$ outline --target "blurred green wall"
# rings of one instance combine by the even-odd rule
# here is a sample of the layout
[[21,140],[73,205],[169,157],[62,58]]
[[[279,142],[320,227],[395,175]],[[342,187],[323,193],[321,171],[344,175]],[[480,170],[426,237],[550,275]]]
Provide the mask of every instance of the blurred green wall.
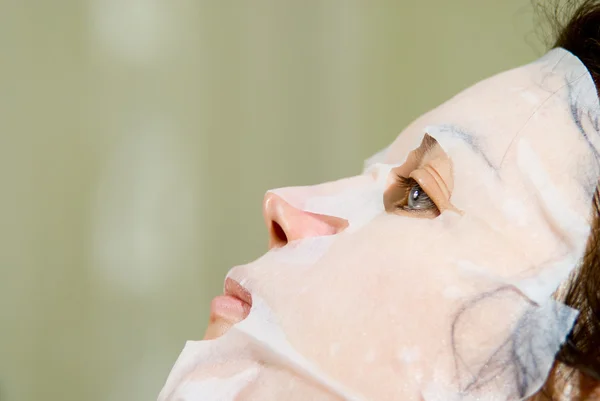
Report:
[[210,299],[220,292],[224,274],[231,267],[254,259],[267,249],[260,207],[265,189],[279,186],[314,183],[360,172],[363,160],[389,143],[410,120],[482,77],[533,59],[541,52],[534,43],[533,12],[527,1],[438,0],[418,1],[341,0],[337,1],[258,0],[253,2],[176,0],[0,1],[0,401],[77,400],[100,401],[154,400],[185,340],[202,337]]

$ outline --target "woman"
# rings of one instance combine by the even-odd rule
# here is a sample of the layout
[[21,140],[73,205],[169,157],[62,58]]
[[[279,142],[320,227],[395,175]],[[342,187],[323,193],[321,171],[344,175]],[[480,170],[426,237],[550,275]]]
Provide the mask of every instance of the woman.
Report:
[[597,185],[600,174],[599,102],[596,88],[600,81],[600,3],[586,0],[560,34],[554,50],[536,62],[506,72],[476,84],[414,122],[402,132],[389,148],[374,157],[361,175],[311,187],[286,188],[267,192],[263,207],[270,238],[270,251],[253,263],[232,269],[225,280],[225,294],[212,300],[210,321],[204,341],[187,343],[158,399],[163,400],[450,400],[458,399],[513,400],[526,398],[584,400],[600,399],[599,295],[600,269],[597,236],[600,230]]

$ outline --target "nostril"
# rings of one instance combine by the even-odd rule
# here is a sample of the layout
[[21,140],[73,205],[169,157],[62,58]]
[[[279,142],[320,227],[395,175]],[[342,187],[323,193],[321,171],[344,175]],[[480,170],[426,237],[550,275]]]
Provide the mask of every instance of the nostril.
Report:
[[284,230],[277,222],[273,221],[271,231],[272,231],[273,241],[276,246],[282,246],[287,244],[288,240]]

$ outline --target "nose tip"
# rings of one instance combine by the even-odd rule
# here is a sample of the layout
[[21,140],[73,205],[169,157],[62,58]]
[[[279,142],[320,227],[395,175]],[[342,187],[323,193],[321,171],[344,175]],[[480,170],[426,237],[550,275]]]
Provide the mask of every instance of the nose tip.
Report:
[[291,205],[279,196],[270,192],[265,195],[263,203],[263,212],[266,224],[269,231],[269,249],[276,247],[281,247],[292,241],[311,237],[333,235],[342,231],[348,226],[347,220],[333,216],[318,214],[301,210]]

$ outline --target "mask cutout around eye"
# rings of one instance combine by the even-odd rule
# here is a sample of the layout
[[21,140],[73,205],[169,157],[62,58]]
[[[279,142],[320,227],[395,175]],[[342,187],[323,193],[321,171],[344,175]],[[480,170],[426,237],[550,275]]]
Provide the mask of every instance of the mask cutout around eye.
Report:
[[404,164],[394,168],[388,176],[387,187],[383,195],[384,207],[387,212],[411,217],[426,218],[434,218],[440,215],[442,211],[449,210],[459,211],[450,202],[453,186],[452,164],[451,160],[435,139],[427,134],[425,134],[419,147],[409,153]]

